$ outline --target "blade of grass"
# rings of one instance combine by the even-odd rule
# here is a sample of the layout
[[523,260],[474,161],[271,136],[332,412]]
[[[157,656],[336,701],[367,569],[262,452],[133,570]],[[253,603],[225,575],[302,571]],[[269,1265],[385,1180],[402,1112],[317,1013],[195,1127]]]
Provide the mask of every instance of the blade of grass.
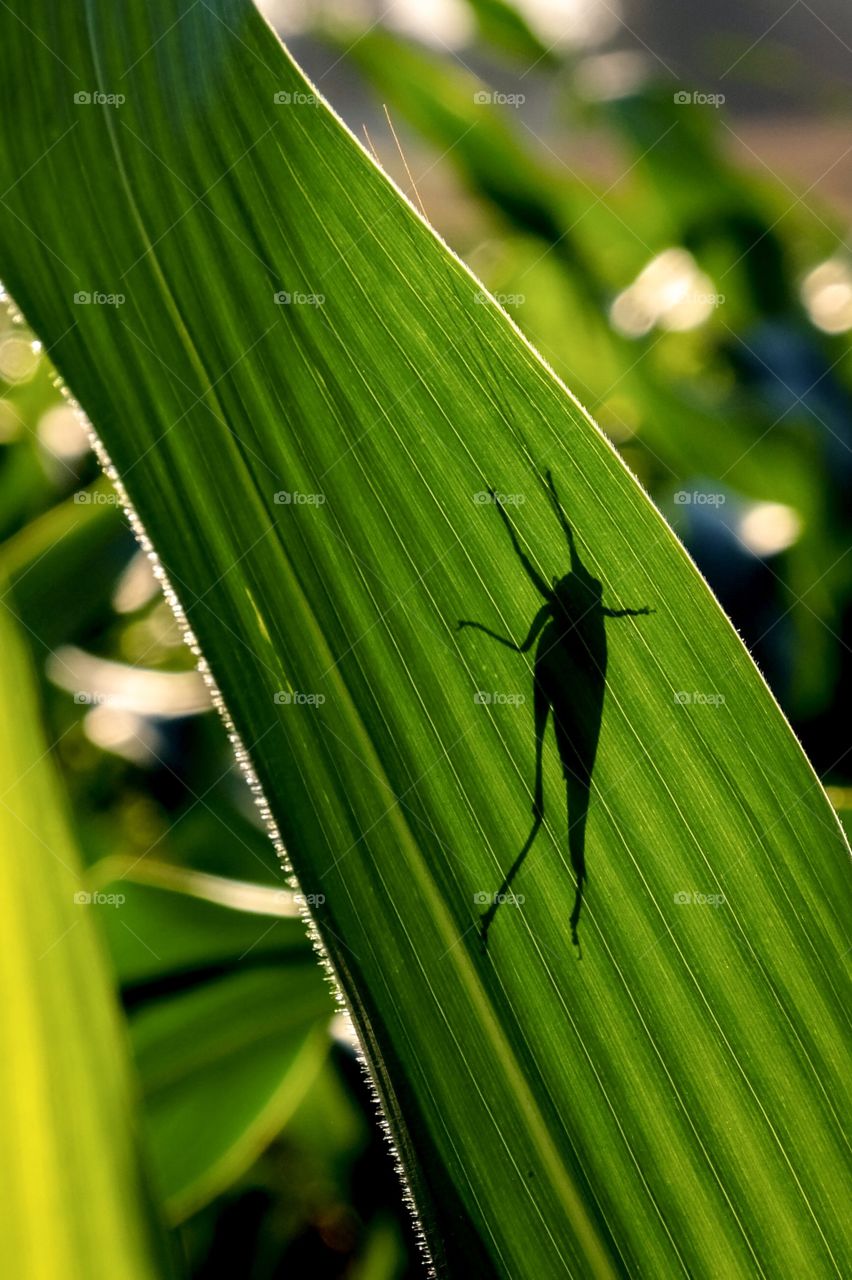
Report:
[[3,731],[0,741],[0,894],[3,942],[0,951],[0,1123],[2,1135],[0,1245],[7,1273],[35,1280],[76,1276],[137,1279],[171,1274],[164,1243],[149,1205],[136,1144],[135,1119],[125,1037],[92,913],[115,908],[82,901],[78,858],[42,732],[30,660],[6,601],[0,607],[0,702]]

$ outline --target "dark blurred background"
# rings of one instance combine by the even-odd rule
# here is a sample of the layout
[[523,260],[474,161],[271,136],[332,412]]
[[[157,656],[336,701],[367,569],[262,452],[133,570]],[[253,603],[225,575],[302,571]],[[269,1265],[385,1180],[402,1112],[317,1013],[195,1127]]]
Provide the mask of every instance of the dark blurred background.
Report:
[[[849,485],[852,474],[852,131],[852,15],[845,0],[786,1],[610,0],[415,0],[396,4],[266,0],[263,8],[322,92],[456,252],[469,263],[590,411],[683,538],[761,667],[844,821],[852,810],[849,722],[852,628]],[[189,1276],[393,1278],[419,1274],[416,1245],[389,1154],[342,1015],[335,1010],[222,729],[151,572],[97,467],[83,429],[53,383],[49,360],[11,315],[0,319],[0,559],[41,674],[47,730],[70,793],[91,887],[123,896],[120,906],[96,906],[114,961],[138,1070],[152,1173]]]

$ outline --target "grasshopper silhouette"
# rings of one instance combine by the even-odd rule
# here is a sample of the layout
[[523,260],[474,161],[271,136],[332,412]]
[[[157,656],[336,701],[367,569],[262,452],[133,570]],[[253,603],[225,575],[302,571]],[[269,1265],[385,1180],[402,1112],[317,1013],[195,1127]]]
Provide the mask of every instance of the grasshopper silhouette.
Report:
[[520,645],[478,622],[459,620],[458,629],[475,628],[515,652],[526,654],[538,640],[533,669],[535,744],[535,777],[533,807],[533,825],[525,843],[480,923],[480,935],[483,945],[501,903],[533,843],[544,818],[542,755],[548,713],[552,710],[556,743],[566,786],[569,855],[576,880],[575,902],[570,921],[573,944],[579,949],[578,928],[586,879],[585,834],[592,778],[598,744],[606,683],[607,651],[605,619],[642,616],[654,612],[646,607],[639,609],[609,609],[602,604],[603,586],[583,565],[549,470],[546,475],[548,497],[567,541],[570,554],[571,572],[547,585],[523,551],[509,517],[492,489],[490,494],[526,575],[545,601],[533,619],[527,637]]

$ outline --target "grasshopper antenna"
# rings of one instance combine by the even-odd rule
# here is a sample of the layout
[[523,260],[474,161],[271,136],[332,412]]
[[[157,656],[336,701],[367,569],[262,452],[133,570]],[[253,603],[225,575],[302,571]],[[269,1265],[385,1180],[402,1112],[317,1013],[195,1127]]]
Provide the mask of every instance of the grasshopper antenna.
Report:
[[558,519],[568,544],[571,560],[571,567],[573,571],[582,570],[582,564],[578,555],[574,539],[573,532],[566,516],[558,495],[551,471],[548,469],[545,474],[546,487],[552,508]]

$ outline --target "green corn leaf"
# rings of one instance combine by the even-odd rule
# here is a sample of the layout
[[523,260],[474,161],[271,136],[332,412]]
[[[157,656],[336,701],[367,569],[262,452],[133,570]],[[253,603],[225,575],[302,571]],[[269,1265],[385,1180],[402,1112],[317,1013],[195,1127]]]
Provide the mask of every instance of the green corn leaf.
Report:
[[0,610],[2,736],[0,742],[0,882],[3,922],[0,955],[0,1132],[2,1136],[0,1242],[6,1273],[34,1280],[85,1277],[89,1280],[137,1280],[170,1274],[166,1251],[149,1207],[138,1153],[126,1040],[94,918],[100,907],[81,886],[78,856],[40,726],[33,674],[21,635],[10,614],[8,590]]
[[[823,790],[741,643],[668,527],[577,403],[329,111],[247,0],[31,6],[12,0],[1,8],[0,274],[98,432],[148,534],[232,715],[351,1009],[437,1269],[461,1277],[839,1275],[849,1266],[840,1099],[848,1068],[841,1047],[846,845]],[[552,637],[546,686],[560,713],[544,736],[542,803],[535,798],[534,660],[456,622],[465,618],[520,643],[555,579],[565,579],[558,609],[587,616],[583,644]],[[577,544],[577,574],[545,474],[550,471]],[[649,616],[603,618],[592,581],[612,609],[651,607]],[[574,880],[582,851],[588,876],[581,905]],[[504,875],[532,844],[501,905]],[[559,753],[577,775],[567,789]]]
[[171,1220],[183,1220],[232,1183],[280,1131],[325,1062],[330,1041],[328,1034],[329,994],[315,966],[292,966],[276,969],[245,969],[145,1006],[132,1018],[131,1033],[144,1095],[145,1120],[160,1192]]

